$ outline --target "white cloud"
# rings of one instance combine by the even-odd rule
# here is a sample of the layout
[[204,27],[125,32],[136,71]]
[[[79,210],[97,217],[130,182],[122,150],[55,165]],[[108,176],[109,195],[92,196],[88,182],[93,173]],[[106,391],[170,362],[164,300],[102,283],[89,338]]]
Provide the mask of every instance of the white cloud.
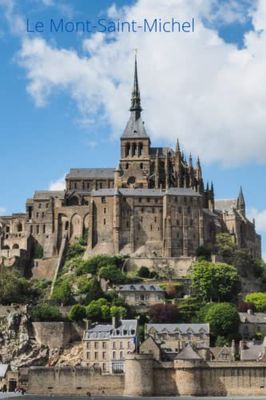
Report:
[[63,176],[58,179],[54,181],[51,181],[49,184],[48,190],[52,190],[57,191],[64,190],[65,188],[65,175]]
[[[266,163],[266,137],[265,133],[266,119],[265,107],[266,103],[266,76],[265,72],[266,60],[266,31],[257,33],[266,27],[266,11],[265,0],[258,1],[256,9],[245,9],[237,7],[237,1],[231,0],[227,5],[227,11],[222,13],[219,8],[211,14],[218,0],[193,0],[189,2],[185,0],[158,0],[151,5],[151,0],[138,0],[133,6],[120,9],[113,7],[109,14],[119,16],[124,19],[141,21],[143,17],[151,19],[159,16],[164,19],[174,16],[184,19],[196,17],[196,32],[192,34],[180,34],[126,33],[116,34],[111,42],[103,35],[97,34],[83,41],[83,49],[89,56],[80,55],[74,50],[55,47],[41,38],[24,38],[18,57],[19,64],[25,69],[28,81],[27,90],[35,101],[37,106],[44,106],[52,93],[64,89],[78,105],[82,117],[86,120],[105,119],[110,123],[114,135],[120,135],[128,117],[128,108],[132,82],[133,48],[139,48],[139,74],[146,126],[152,138],[161,139],[173,144],[178,136],[186,150],[198,154],[208,162],[217,161],[228,165],[245,163],[251,161]],[[201,23],[201,18],[224,18],[225,23],[237,19],[241,22],[245,13],[250,13],[256,31],[248,33],[245,38],[246,48],[240,50],[234,45],[225,43],[214,29],[208,29]]]
[[251,221],[254,217],[256,224],[256,229],[260,232],[266,232],[266,209],[260,211],[255,208],[253,208],[248,211],[248,216]]
[[7,210],[5,209],[7,208],[1,207],[0,208],[0,216],[3,215],[5,215]]

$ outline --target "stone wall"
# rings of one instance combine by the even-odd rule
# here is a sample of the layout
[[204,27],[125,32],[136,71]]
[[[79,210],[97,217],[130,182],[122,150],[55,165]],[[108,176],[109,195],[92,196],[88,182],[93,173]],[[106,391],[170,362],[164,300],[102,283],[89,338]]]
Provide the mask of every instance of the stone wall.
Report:
[[146,266],[151,270],[158,272],[164,272],[167,270],[172,271],[176,277],[184,277],[188,275],[188,272],[191,266],[193,261],[193,257],[185,257],[173,258],[163,257],[165,258],[159,257],[153,257],[147,258],[143,257],[133,257],[127,260],[126,269],[129,271],[133,270],[138,269],[142,266]]
[[45,345],[52,349],[61,348],[65,346],[72,341],[79,340],[81,339],[80,335],[81,333],[77,327],[77,326],[69,322],[33,322],[34,334],[37,341],[40,345]]
[[102,395],[106,394],[111,395],[121,395],[124,390],[124,375],[110,375],[106,374],[102,375],[98,372],[88,368],[69,368],[71,367],[58,368],[48,367],[50,368],[36,367],[29,368],[28,383],[28,392],[36,394],[48,394],[50,393],[64,395],[78,394],[83,395],[89,393],[93,395]]

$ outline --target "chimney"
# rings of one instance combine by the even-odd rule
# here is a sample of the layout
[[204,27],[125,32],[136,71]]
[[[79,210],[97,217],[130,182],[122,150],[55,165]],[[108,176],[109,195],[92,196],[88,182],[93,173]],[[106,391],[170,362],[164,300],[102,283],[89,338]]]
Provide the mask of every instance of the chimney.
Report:
[[86,319],[82,320],[85,322],[85,329],[86,331],[90,329],[91,325],[91,320]]
[[112,325],[113,329],[117,328],[119,325],[119,321],[118,317],[114,316],[112,318]]
[[235,361],[236,357],[236,347],[235,340],[232,340],[231,347],[231,352],[232,360]]

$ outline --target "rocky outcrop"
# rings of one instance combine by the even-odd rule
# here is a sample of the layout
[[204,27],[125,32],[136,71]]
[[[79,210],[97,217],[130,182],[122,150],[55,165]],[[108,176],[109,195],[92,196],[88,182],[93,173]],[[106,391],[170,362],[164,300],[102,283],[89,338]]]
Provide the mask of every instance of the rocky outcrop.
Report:
[[10,365],[13,370],[21,367],[25,367],[37,365],[46,365],[49,357],[49,351],[47,346],[39,345],[32,334],[31,325],[27,311],[26,305],[23,309],[13,310],[15,309],[10,309],[6,316],[1,318],[0,323],[0,362]]

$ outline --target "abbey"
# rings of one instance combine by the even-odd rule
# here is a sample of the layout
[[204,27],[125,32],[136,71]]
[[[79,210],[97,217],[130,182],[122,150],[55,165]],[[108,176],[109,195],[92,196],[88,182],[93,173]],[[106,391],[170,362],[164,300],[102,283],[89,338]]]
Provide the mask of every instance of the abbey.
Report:
[[227,200],[215,200],[214,186],[204,183],[199,157],[194,164],[191,154],[187,160],[181,149],[178,140],[175,149],[167,147],[152,147],[150,139],[143,121],[137,70],[137,61],[135,60],[134,80],[129,119],[120,139],[120,159],[116,168],[98,168],[94,169],[74,168],[66,175],[66,187],[64,191],[37,191],[26,203],[26,213],[0,217],[0,262],[11,265],[14,260],[19,263],[27,263],[41,252],[44,260],[56,259],[66,244],[82,237],[87,241],[87,255],[100,254],[119,254],[149,259],[192,259],[201,245],[213,251],[217,233],[224,232],[230,233],[239,249],[246,249],[255,257],[261,257],[261,247],[260,236],[256,233],[255,224],[247,219],[245,211],[245,203],[242,188],[237,199]]

